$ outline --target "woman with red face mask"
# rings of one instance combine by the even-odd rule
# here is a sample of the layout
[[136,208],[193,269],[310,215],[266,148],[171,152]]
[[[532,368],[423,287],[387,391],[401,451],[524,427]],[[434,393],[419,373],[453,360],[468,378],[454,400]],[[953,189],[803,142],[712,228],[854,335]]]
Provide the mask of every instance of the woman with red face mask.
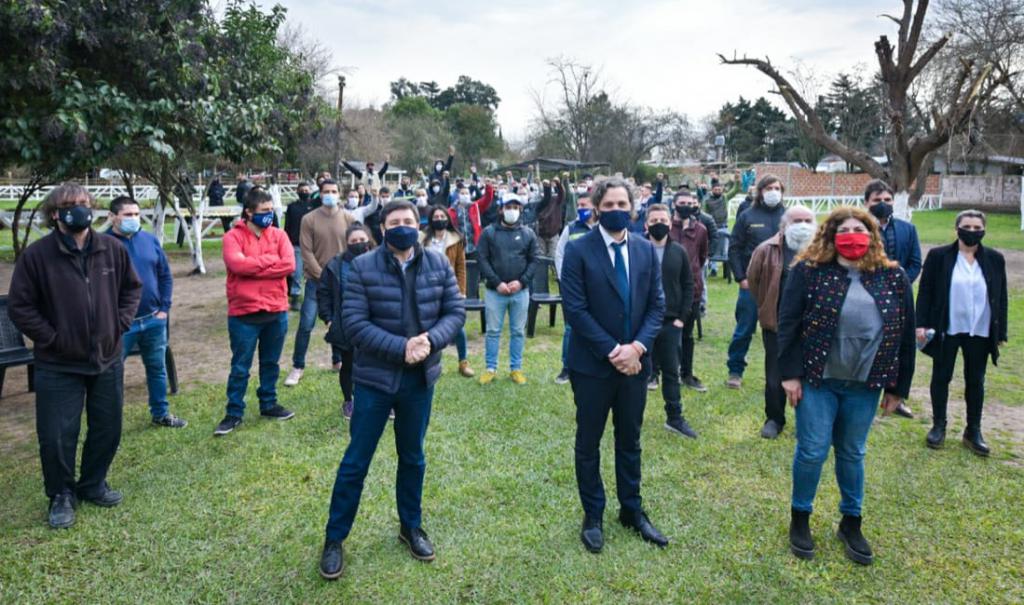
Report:
[[835,453],[835,473],[841,495],[838,537],[844,544],[847,557],[860,564],[869,565],[873,559],[871,547],[861,532],[861,508],[864,490],[864,460],[867,436],[880,401],[885,414],[891,413],[908,396],[913,375],[915,351],[915,325],[912,286],[902,268],[886,257],[877,222],[862,208],[844,207],[836,208],[820,226],[811,244],[801,253],[786,282],[780,303],[778,327],[779,365],[787,397],[796,412],[797,443],[793,464],[790,537],[791,551],[799,558],[812,559],[815,547],[808,524],[823,465],[831,448]]

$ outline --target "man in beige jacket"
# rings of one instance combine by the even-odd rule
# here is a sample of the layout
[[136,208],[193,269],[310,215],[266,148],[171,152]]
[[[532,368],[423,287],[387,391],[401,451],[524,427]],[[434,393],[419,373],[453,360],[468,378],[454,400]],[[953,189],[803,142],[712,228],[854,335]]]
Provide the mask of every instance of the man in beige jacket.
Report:
[[777,438],[785,426],[785,408],[786,396],[781,384],[781,375],[779,370],[777,338],[779,300],[788,271],[798,255],[812,240],[816,229],[815,214],[805,206],[793,206],[787,210],[781,219],[779,233],[760,244],[754,251],[747,269],[747,278],[750,290],[757,306],[765,353],[765,406],[766,420],[761,431],[761,438],[772,439]]
[[[323,267],[336,255],[345,250],[346,234],[349,227],[356,222],[352,214],[340,207],[340,192],[337,183],[331,179],[325,179],[319,185],[321,206],[303,216],[300,229],[300,248],[306,285],[293,351],[293,368],[284,382],[284,386],[296,386],[301,379],[305,368],[305,359],[312,330],[315,326],[317,314],[316,288]],[[333,359],[334,364],[339,364],[340,359]]]

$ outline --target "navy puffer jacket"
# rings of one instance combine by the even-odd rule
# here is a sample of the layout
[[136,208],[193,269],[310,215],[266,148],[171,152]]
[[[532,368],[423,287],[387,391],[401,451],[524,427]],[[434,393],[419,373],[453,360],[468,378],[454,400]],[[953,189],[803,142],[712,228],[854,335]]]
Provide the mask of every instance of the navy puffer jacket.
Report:
[[418,311],[419,325],[427,332],[431,347],[431,354],[422,364],[428,386],[435,384],[441,373],[441,350],[453,341],[465,322],[465,305],[453,270],[445,257],[433,251],[424,249],[417,245],[414,259],[407,269],[416,271],[415,292],[405,292],[405,280],[399,263],[387,247],[383,246],[354,259],[347,280],[342,306],[344,330],[349,342],[355,349],[353,381],[394,395],[398,390],[403,372],[410,367],[405,364],[406,330],[403,320],[403,296],[415,296],[414,306]]

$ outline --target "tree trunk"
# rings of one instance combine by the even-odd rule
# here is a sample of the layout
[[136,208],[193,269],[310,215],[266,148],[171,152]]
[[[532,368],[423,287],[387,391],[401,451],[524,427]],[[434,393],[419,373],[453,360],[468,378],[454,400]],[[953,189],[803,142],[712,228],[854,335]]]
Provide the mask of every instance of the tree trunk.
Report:
[[33,209],[28,226],[25,230],[24,239],[20,235],[20,231],[22,214],[25,206],[29,200],[40,188],[44,186],[43,181],[44,177],[39,174],[35,174],[31,178],[19,197],[12,220],[12,243],[14,250],[16,259],[19,258],[25,247],[27,247],[32,225],[31,223],[38,205]]

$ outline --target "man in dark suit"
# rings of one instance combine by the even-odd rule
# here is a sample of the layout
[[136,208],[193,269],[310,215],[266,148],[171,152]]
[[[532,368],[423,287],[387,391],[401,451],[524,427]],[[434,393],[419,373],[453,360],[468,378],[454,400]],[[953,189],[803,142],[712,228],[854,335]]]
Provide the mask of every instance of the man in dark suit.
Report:
[[651,367],[650,353],[662,324],[665,307],[660,268],[651,243],[627,231],[635,201],[627,181],[613,177],[596,183],[591,196],[601,226],[568,245],[563,263],[561,288],[566,316],[572,329],[567,360],[576,407],[575,467],[578,487],[585,515],[580,537],[589,552],[599,553],[603,546],[603,517],[605,495],[600,473],[600,442],[610,410],[615,428],[616,484],[620,508],[619,521],[638,532],[644,540],[662,547],[669,541],[652,525],[643,510],[640,495],[641,463],[640,433]]

